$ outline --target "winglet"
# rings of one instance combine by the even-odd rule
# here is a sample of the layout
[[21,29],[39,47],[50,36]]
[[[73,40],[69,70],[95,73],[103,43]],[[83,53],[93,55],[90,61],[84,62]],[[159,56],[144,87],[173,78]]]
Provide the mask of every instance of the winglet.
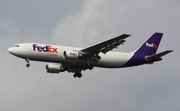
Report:
[[146,56],[145,59],[148,60],[155,60],[173,51],[174,50],[166,50],[166,51],[156,54],[150,56]]

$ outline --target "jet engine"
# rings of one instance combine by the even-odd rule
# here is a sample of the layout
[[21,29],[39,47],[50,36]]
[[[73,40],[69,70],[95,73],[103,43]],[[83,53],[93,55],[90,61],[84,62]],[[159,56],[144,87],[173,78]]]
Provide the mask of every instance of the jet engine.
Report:
[[45,68],[47,73],[57,73],[65,71],[62,65],[60,64],[47,64]]
[[71,51],[67,50],[63,52],[63,58],[65,59],[69,59],[74,60],[82,57],[82,53],[81,55],[80,53],[76,51]]

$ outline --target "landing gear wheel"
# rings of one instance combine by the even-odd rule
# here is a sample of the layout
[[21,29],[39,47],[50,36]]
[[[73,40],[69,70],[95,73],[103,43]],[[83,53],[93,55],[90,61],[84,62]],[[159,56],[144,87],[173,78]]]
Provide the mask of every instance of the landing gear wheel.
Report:
[[92,70],[93,68],[93,66],[89,66],[89,70]]
[[78,74],[78,78],[81,78],[82,76],[82,74]]
[[26,67],[30,67],[30,64],[26,64]]
[[75,79],[76,77],[80,78],[82,77],[82,74],[80,73],[76,73],[73,75]]
[[74,76],[75,79],[77,76],[76,72],[73,76]]
[[27,61],[26,67],[30,67],[29,60],[30,59],[25,59],[26,63]]

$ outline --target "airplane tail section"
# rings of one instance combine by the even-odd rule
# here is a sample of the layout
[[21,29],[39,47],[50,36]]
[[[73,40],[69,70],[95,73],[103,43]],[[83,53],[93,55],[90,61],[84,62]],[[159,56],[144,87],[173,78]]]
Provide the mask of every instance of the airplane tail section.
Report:
[[150,61],[153,60],[158,60],[156,59],[160,58],[165,55],[173,51],[174,50],[166,50],[166,51],[156,54],[150,56],[146,56],[145,59]]
[[162,37],[163,35],[163,33],[156,33],[158,32],[154,33],[141,47],[135,52],[135,54],[146,55],[152,55],[156,54],[158,48]]

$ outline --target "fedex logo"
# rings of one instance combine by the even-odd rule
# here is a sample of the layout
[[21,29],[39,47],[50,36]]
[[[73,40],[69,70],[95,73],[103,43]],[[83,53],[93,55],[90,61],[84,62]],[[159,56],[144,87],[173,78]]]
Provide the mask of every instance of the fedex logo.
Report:
[[57,49],[58,51],[58,48],[53,48],[53,47],[49,45],[44,46],[44,47],[36,45],[38,44],[33,44],[33,49],[34,51],[38,50],[36,51],[43,52],[41,51],[46,52],[58,53]]
[[147,48],[148,47],[157,48],[158,47],[155,43],[149,44],[147,41],[146,43]]
[[76,55],[78,54],[70,52],[70,55],[78,56]]

